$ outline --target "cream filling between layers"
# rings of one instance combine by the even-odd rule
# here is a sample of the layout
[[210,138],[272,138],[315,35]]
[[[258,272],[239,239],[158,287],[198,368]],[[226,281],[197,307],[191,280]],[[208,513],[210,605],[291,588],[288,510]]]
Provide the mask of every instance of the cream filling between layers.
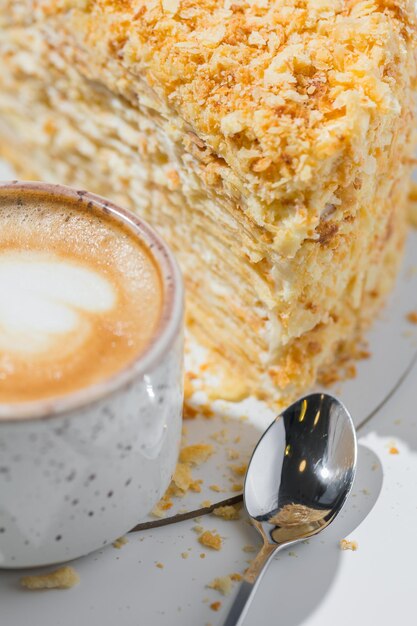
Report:
[[[5,112],[8,120],[29,137],[35,126],[39,132],[33,137],[34,145],[48,147],[52,157],[66,155],[67,163],[53,164],[58,176],[84,181],[91,187],[91,180],[87,175],[83,178],[82,168],[91,173],[91,161],[100,192],[106,183],[114,196],[126,200],[157,226],[176,250],[185,271],[190,277],[189,288],[199,299],[209,269],[213,298],[204,290],[204,310],[216,313],[216,325],[222,317],[228,344],[238,353],[244,352],[245,358],[259,364],[267,364],[276,361],[284,346],[312,329],[319,323],[328,323],[329,311],[335,310],[350,280],[353,306],[359,307],[365,283],[369,280],[368,250],[375,238],[366,231],[358,242],[363,249],[346,259],[336,275],[328,276],[328,268],[332,267],[333,253],[328,251],[315,255],[309,266],[309,251],[316,243],[305,243],[302,255],[286,259],[271,250],[269,241],[262,243],[263,230],[249,221],[236,206],[236,200],[217,193],[204,183],[201,174],[201,155],[197,144],[197,157],[184,151],[182,133],[153,109],[154,103],[148,99],[143,111],[116,96],[100,84],[86,81],[55,52],[47,49],[38,30],[17,30],[9,32],[9,51],[18,50],[14,58],[10,57],[1,78],[5,86],[0,95],[0,109]],[[366,191],[358,192],[351,205],[352,213],[371,202],[375,210],[386,203],[390,182],[379,193],[370,182],[374,174],[370,171],[366,174],[369,184]],[[310,311],[299,305],[298,299],[312,284],[321,300],[318,312]],[[320,202],[334,200],[336,185],[324,191]],[[50,170],[50,159],[44,157],[44,171]],[[379,229],[383,232],[387,218],[381,216]],[[289,220],[284,232],[290,232],[295,223]],[[251,317],[253,329],[244,317]],[[369,228],[375,231],[375,223],[368,223]],[[14,81],[15,71],[22,80]],[[27,131],[21,122],[27,119]],[[20,95],[17,103],[15,95],[19,89]],[[26,45],[27,53],[20,52]],[[403,174],[397,170],[397,179]]]

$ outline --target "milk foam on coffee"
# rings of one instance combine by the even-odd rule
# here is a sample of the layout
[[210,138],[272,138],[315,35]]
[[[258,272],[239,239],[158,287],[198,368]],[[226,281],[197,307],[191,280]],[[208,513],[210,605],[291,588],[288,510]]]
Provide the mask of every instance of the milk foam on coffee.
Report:
[[113,218],[64,199],[61,205],[58,201],[24,197],[0,201],[0,402],[21,402],[63,395],[106,379],[129,364],[149,345],[158,325],[162,303],[162,290],[159,272],[146,247],[128,229]]

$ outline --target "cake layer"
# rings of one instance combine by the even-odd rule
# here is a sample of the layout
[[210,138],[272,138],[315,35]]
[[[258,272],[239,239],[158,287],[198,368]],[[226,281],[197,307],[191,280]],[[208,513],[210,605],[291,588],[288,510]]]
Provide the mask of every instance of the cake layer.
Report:
[[[338,346],[374,315],[395,274],[404,237],[405,208],[412,149],[412,88],[416,77],[411,6],[408,2],[268,2],[225,6],[219,2],[177,3],[175,12],[164,3],[143,3],[89,2],[14,2],[15,17],[10,19],[10,3],[1,0],[2,15],[9,15],[0,37],[1,56],[5,61],[0,78],[0,151],[14,161],[20,173],[88,188],[136,209],[160,230],[177,254],[186,276],[189,312],[196,334],[230,360],[252,387],[275,397],[281,387],[293,394],[313,383],[319,369],[331,361]],[[206,39],[221,23],[225,23],[225,35],[217,41]]]

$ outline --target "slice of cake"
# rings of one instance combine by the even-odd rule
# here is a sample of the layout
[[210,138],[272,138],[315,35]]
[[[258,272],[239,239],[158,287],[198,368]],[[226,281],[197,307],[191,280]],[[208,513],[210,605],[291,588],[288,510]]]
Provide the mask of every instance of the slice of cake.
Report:
[[416,80],[415,18],[413,2],[404,0],[163,0],[0,0],[0,153],[14,164],[20,176],[77,185],[107,196],[137,211],[158,229],[175,251],[185,273],[190,326],[202,341],[225,357],[250,390],[268,398],[291,397],[311,385],[340,349],[374,316],[393,281],[401,255],[406,227],[406,202],[414,142],[413,92]]

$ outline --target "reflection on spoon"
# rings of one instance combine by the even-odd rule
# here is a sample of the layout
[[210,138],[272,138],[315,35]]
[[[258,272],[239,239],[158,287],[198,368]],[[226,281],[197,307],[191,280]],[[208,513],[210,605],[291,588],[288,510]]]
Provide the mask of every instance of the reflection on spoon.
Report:
[[356,466],[357,447],[355,431],[350,415],[343,405],[334,397],[324,394],[313,394],[296,402],[282,413],[265,432],[254,451],[248,467],[244,489],[245,506],[253,524],[263,538],[263,547],[244,575],[244,579],[224,626],[238,626],[242,624],[255,588],[272,557],[281,548],[308,538],[318,533],[329,525],[339,513],[352,487]]

